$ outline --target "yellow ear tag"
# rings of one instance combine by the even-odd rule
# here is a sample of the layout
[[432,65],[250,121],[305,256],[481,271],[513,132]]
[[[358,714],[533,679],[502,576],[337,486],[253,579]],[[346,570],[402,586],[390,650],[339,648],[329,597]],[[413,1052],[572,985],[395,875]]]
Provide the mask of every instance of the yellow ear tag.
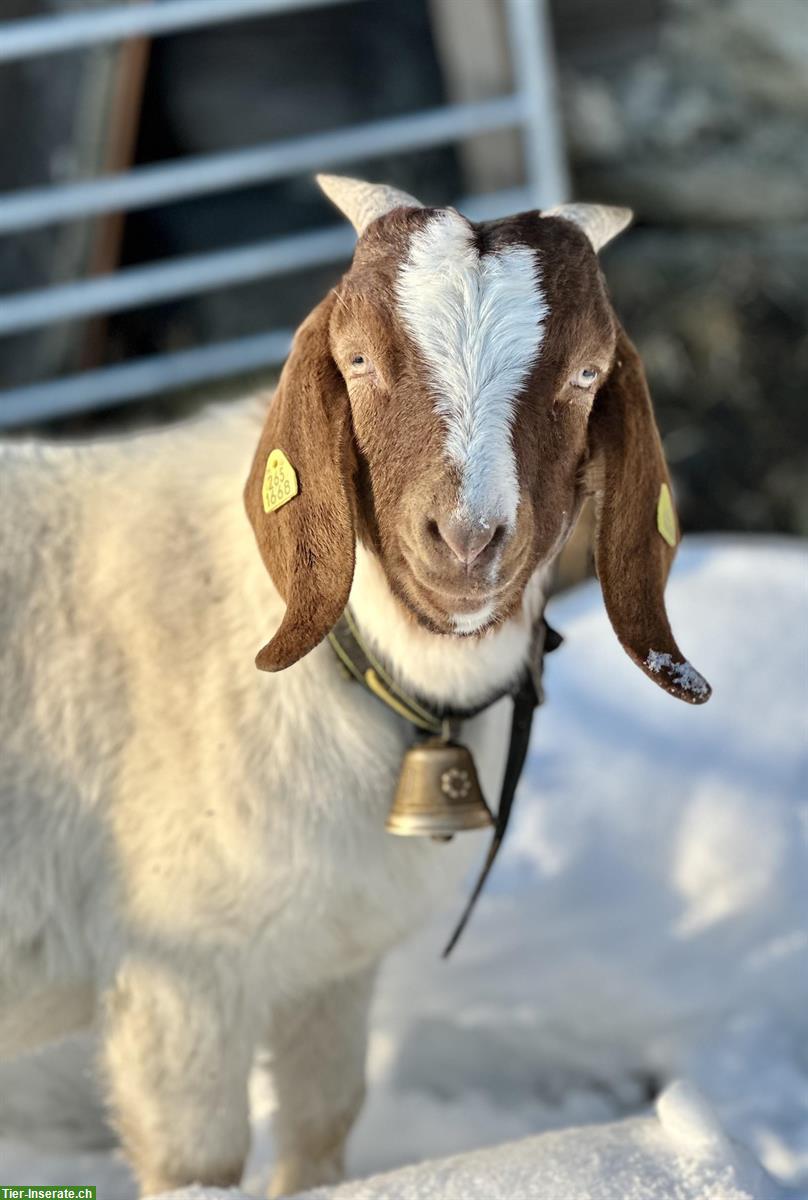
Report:
[[661,485],[657,509],[657,525],[659,533],[668,545],[675,549],[677,542],[677,524],[670,491],[666,482]]
[[263,510],[268,514],[280,508],[295,497],[299,490],[297,474],[282,450],[276,448],[271,451],[268,457],[262,487]]

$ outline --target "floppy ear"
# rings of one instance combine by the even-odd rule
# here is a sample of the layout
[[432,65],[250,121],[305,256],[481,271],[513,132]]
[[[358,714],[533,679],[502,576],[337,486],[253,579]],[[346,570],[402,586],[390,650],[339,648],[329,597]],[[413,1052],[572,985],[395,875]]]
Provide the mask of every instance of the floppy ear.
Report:
[[596,566],[609,619],[624,649],[651,679],[673,695],[692,704],[704,703],[712,693],[708,684],[683,656],[672,635],[664,603],[664,588],[679,539],[678,527],[671,499],[670,482],[640,357],[624,331],[620,328],[614,368],[596,398],[590,418],[590,448],[596,491],[597,530],[595,552]]
[[332,629],[347,604],[354,570],[354,536],[351,497],[352,456],[348,398],[345,384],[330,353],[328,327],[334,300],[333,293],[315,309],[297,332],[268,413],[245,490],[245,504],[264,563],[287,606],[283,621],[270,642],[259,653],[255,662],[260,669],[274,672],[287,668],[313,649]]

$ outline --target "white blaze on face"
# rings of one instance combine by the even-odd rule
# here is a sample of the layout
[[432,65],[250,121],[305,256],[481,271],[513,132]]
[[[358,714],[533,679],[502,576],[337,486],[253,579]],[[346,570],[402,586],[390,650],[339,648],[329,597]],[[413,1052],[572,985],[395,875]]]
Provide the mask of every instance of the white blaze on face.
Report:
[[472,229],[460,215],[450,210],[439,213],[411,238],[409,257],[398,272],[397,293],[404,324],[425,359],[436,396],[436,409],[446,425],[446,454],[459,470],[462,482],[459,509],[485,526],[494,521],[514,524],[519,500],[517,470],[512,441],[515,400],[540,349],[548,307],[539,282],[537,257],[527,246],[513,245],[482,257],[474,246]]

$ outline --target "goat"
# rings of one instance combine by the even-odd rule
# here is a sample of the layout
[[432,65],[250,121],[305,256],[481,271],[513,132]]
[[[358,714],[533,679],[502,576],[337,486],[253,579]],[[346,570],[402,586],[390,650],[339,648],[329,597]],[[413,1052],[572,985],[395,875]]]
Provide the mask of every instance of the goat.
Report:
[[[664,611],[663,590],[678,534],[667,490],[668,478],[641,366],[609,303],[595,252],[629,221],[628,211],[581,204],[474,225],[453,209],[431,209],[390,188],[324,176],[321,185],[355,224],[359,237],[350,270],[300,327],[267,414],[255,399],[216,409],[164,431],[87,445],[5,444],[0,451],[0,747],[0,1053],[7,1055],[93,1023],[111,1114],[144,1196],[194,1182],[224,1186],[239,1182],[248,1140],[247,1078],[256,1045],[269,1045],[278,1100],[275,1196],[340,1178],[345,1140],[362,1102],[366,1021],[374,974],[383,954],[423,920],[466,868],[475,838],[444,844],[389,836],[383,823],[411,728],[344,675],[324,639],[349,603],[364,637],[403,686],[433,705],[476,706],[520,675],[545,601],[548,573],[590,492],[598,504],[597,567],[611,623],[629,654],[653,681],[690,703],[706,700],[710,689],[678,651]],[[496,705],[468,726],[486,790],[495,795],[504,756],[503,705]],[[266,503],[267,462],[280,449],[296,478],[282,504]],[[277,629],[256,660],[254,638],[267,627]],[[247,521],[238,498],[245,476]]]

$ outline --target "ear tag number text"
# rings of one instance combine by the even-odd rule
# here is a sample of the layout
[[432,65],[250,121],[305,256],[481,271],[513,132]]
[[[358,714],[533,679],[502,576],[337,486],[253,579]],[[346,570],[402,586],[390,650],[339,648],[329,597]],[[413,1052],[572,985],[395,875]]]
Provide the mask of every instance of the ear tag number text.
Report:
[[296,496],[299,490],[297,474],[282,450],[276,448],[271,451],[268,457],[262,487],[263,510],[268,514],[280,508]]

